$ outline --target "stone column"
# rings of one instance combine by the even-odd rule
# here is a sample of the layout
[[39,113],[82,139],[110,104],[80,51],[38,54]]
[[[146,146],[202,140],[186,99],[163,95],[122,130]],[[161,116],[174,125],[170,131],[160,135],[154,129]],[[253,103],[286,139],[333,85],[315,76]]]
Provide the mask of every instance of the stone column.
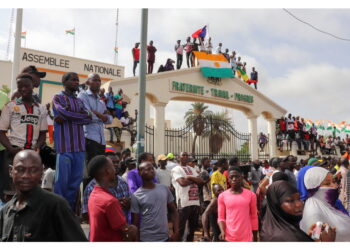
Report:
[[257,122],[257,117],[256,115],[252,115],[247,117],[248,119],[248,127],[251,138],[250,147],[251,159],[254,160],[258,159],[258,141]]
[[167,104],[168,103],[164,103],[158,102],[159,103],[154,103],[153,106],[155,110],[154,134],[154,154],[156,158],[159,154],[163,154],[167,153],[163,150],[165,150],[165,108]]
[[270,158],[278,156],[276,151],[277,147],[276,142],[276,120],[274,119],[267,119],[268,130],[269,138],[269,144]]

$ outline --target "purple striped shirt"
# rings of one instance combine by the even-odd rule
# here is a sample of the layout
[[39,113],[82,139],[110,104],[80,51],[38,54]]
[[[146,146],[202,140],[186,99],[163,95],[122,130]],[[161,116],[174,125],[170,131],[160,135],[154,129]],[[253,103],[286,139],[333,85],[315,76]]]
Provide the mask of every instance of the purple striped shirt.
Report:
[[57,153],[78,152],[86,152],[84,132],[82,126],[91,122],[91,113],[84,108],[83,102],[74,95],[71,95],[63,91],[60,93],[55,95],[53,99],[53,111],[55,118],[58,117],[62,118],[64,121],[61,125],[55,121],[54,124],[54,129],[55,149]]

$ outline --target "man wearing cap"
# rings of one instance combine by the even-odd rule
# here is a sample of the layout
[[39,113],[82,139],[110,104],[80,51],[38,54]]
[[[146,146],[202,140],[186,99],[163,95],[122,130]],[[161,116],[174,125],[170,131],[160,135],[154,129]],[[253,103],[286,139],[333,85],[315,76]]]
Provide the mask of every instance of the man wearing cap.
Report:
[[137,162],[134,158],[130,157],[128,157],[128,159],[127,157],[123,163],[125,168],[125,169],[121,170],[125,172],[122,173],[122,177],[127,183],[127,178],[129,171],[131,171],[136,168],[136,164]]
[[156,176],[160,184],[162,184],[168,187],[172,186],[171,185],[171,172],[170,170],[166,168],[167,162],[167,157],[164,155],[162,154],[157,157],[158,164],[158,168],[156,170]]
[[167,158],[167,163],[166,168],[171,171],[174,167],[178,166],[178,165],[175,161],[174,162],[175,158],[173,153],[168,153]]
[[[46,133],[48,129],[46,108],[35,100],[33,97],[33,83],[34,81],[31,75],[27,74],[21,74],[16,78],[18,91],[20,95],[20,97],[6,104],[2,110],[0,121],[0,143],[6,148],[10,162],[11,162],[16,153],[24,149],[28,149],[39,150],[44,143],[46,138]],[[10,131],[9,135],[5,135],[8,130]]]
[[[40,85],[40,80],[41,78],[45,78],[46,74],[46,72],[40,72],[35,66],[31,65],[24,68],[21,73],[26,73],[30,75],[32,77],[33,81],[33,86],[34,88],[38,88]],[[22,97],[18,90],[15,92],[14,92],[11,98],[11,100],[14,100],[16,98]],[[33,91],[33,96],[34,100],[38,103],[41,103],[40,97],[35,93]]]

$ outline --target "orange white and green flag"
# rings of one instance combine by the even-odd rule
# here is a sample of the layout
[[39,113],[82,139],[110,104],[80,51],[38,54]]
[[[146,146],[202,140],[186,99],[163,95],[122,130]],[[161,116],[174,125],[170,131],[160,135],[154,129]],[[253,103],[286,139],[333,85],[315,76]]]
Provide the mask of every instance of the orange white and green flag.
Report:
[[26,39],[27,32],[21,32],[21,37],[22,39]]
[[115,53],[118,53],[118,47],[115,47],[114,50]]
[[313,123],[312,120],[305,120],[305,125],[306,129],[307,129],[311,128]]
[[76,35],[75,34],[75,28],[74,28],[70,30],[65,30],[66,34]]
[[229,63],[225,57],[221,54],[208,54],[204,52],[193,51],[193,52],[199,63],[200,69],[204,77],[208,77],[227,78],[234,77],[231,67]]

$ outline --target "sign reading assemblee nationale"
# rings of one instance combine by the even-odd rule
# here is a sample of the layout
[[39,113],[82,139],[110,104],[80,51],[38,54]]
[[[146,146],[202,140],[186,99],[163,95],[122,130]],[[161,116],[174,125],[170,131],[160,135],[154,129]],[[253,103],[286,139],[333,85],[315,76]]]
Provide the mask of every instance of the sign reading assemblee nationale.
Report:
[[25,49],[21,48],[21,63],[27,65],[34,65],[38,67],[44,67],[46,66],[50,69],[62,71],[67,72],[71,71],[79,73],[97,73],[109,77],[114,78],[118,78],[123,77],[124,73],[123,67],[90,61],[78,58],[70,57],[63,56],[55,54],[29,49]]
[[206,90],[204,86],[202,86],[186,83],[176,81],[172,81],[171,84],[171,91],[182,92],[199,95],[203,96],[207,94],[208,94],[212,97],[221,98],[228,100],[232,99],[236,101],[240,101],[248,103],[252,103],[255,101],[254,100],[253,96],[239,93],[230,94],[229,92],[230,91],[213,88],[207,89]]

